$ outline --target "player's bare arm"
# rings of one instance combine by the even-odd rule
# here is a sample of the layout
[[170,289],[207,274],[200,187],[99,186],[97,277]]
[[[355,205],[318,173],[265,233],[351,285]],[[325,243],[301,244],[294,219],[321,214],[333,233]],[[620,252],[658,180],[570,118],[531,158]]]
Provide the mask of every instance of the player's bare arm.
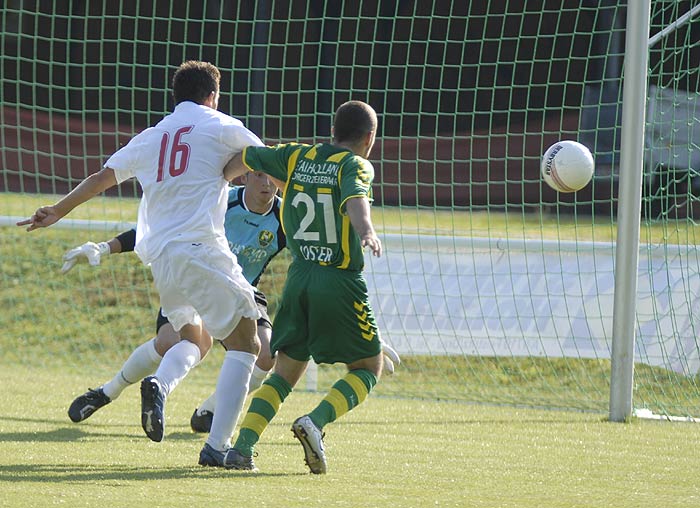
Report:
[[225,166],[223,171],[225,179],[230,182],[236,178],[241,176],[252,170],[247,167],[243,161],[243,154],[244,153],[240,152],[231,159]]
[[47,227],[55,223],[70,212],[76,207],[104,191],[117,184],[114,172],[111,168],[105,168],[100,171],[91,175],[84,180],[74,189],[55,204],[51,206],[40,207],[30,218],[17,222],[17,226],[28,226],[26,231],[30,231],[40,228]]
[[374,256],[380,257],[382,252],[382,246],[371,221],[370,206],[369,200],[365,197],[357,197],[349,198],[346,204],[346,210],[352,225],[355,230],[360,237],[362,246],[370,248]]

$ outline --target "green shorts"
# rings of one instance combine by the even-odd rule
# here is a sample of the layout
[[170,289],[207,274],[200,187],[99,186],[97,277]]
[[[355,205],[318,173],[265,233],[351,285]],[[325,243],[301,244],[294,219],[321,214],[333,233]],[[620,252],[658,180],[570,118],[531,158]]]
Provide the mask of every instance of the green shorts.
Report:
[[271,343],[272,352],[281,351],[293,359],[304,362],[311,357],[318,363],[349,363],[378,355],[381,351],[375,318],[369,303],[366,282],[361,272],[347,271],[303,261],[294,261],[289,268],[279,307],[274,319]]

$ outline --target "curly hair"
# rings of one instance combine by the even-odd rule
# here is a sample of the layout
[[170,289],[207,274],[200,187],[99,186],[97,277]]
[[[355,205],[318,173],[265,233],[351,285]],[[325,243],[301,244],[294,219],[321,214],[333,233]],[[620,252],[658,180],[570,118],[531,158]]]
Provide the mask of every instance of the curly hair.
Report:
[[174,74],[172,82],[172,93],[174,101],[176,105],[185,101],[192,101],[201,105],[211,93],[219,91],[219,87],[221,75],[219,69],[211,63],[193,60],[182,63]]

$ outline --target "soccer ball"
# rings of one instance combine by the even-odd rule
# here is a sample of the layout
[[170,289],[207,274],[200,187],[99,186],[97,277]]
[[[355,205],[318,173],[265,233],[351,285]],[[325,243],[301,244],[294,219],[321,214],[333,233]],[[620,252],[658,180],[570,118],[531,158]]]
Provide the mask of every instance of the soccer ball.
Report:
[[587,185],[592,178],[594,171],[594,161],[592,155],[587,147],[577,142],[569,140],[564,140],[556,143],[549,147],[544,154],[541,161],[541,173],[544,180],[550,187],[559,192],[568,193],[578,191]]

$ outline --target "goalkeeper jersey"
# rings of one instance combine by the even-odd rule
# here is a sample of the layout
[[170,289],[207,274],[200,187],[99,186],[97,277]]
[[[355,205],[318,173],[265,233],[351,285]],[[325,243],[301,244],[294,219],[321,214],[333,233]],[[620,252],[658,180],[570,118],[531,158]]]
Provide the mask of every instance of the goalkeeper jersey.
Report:
[[224,223],[225,234],[232,252],[236,255],[245,277],[252,285],[256,285],[268,264],[286,245],[285,237],[280,222],[280,214],[281,198],[275,196],[270,210],[263,214],[259,214],[251,211],[246,207],[244,199],[245,187],[232,187],[229,192],[228,203]]
[[243,162],[254,171],[262,171],[286,183],[283,193],[282,221],[287,243],[294,260],[302,260],[340,269],[359,271],[364,267],[364,259],[360,239],[351,224],[345,209],[348,200],[357,197],[365,197],[372,201],[371,183],[374,177],[374,168],[370,162],[346,149],[330,144],[309,145],[296,143],[290,143],[270,147],[248,146],[243,153]]

